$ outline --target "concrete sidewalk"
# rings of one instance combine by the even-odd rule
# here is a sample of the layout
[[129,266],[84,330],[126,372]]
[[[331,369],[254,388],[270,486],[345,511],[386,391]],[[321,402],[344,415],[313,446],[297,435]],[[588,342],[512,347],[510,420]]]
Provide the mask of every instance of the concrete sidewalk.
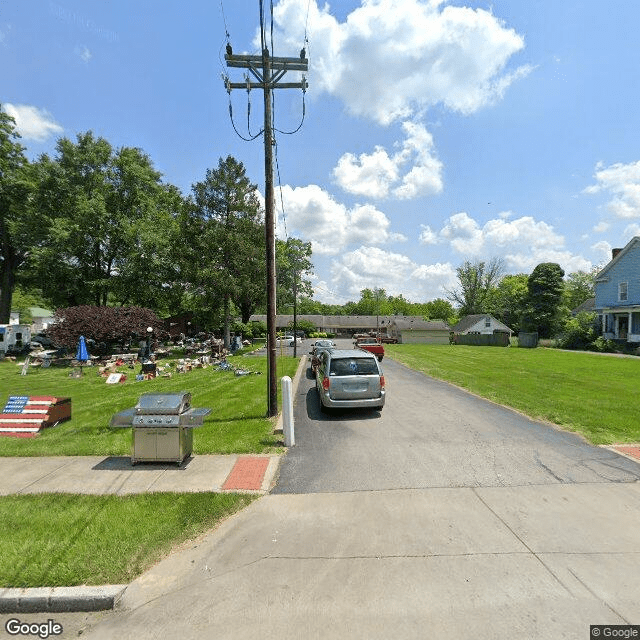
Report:
[[[106,494],[119,495],[156,492],[231,492],[265,494],[276,484],[281,455],[196,455],[186,459],[179,467],[170,463],[140,463],[133,466],[129,456],[71,456],[3,458],[0,467],[0,495],[50,493]],[[102,586],[48,587],[28,589],[0,589],[0,613],[21,613],[95,611],[113,609],[128,585],[104,585]],[[293,381],[294,393],[306,367],[306,358],[302,357]],[[280,414],[274,432],[282,434],[282,414]]]
[[162,560],[128,586],[115,612],[99,621],[82,635],[93,640],[179,638],[183,640],[276,638],[283,640],[338,638],[380,639],[395,638],[453,638],[464,640],[556,639],[579,640],[589,637],[590,624],[632,625],[640,622],[640,552],[640,483],[563,484],[541,486],[415,489],[334,493],[270,495],[256,501],[205,536]]
[[[85,456],[81,457],[36,457],[4,458],[0,467],[0,495],[51,493],[105,494],[120,495],[157,492],[232,492],[266,494],[275,482],[280,461],[279,455],[199,455],[185,460],[180,466],[164,463],[141,463],[132,467],[130,457]],[[50,587],[26,589],[0,589],[0,613],[19,613],[93,611],[112,609],[128,585],[104,585],[102,586]]]
[[[46,493],[114,494],[121,495],[150,492],[220,492],[228,490],[267,494],[275,479],[280,460],[280,455],[197,455],[184,461],[179,467],[170,463],[142,463],[132,466],[130,458],[122,456],[36,457],[4,458],[0,467],[0,495]],[[260,461],[262,473],[230,486],[227,481],[238,468],[246,467],[252,461]]]

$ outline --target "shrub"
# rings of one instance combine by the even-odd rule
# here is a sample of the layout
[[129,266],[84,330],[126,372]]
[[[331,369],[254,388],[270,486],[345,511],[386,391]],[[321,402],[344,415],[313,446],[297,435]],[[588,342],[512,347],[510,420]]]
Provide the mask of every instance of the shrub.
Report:
[[600,336],[593,341],[590,346],[590,350],[607,353],[614,353],[618,351],[618,345],[612,340],[608,340]]
[[595,322],[597,316],[593,313],[581,312],[577,316],[566,321],[563,331],[558,340],[558,347],[568,349],[577,349],[581,350],[586,349],[597,339],[597,332]]

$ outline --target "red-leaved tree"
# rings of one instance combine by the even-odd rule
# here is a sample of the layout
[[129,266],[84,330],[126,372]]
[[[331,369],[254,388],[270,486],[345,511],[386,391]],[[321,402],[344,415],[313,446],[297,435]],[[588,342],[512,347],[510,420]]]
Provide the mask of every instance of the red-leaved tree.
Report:
[[156,338],[163,333],[163,323],[151,309],[139,307],[110,307],[83,305],[74,307],[59,309],[55,311],[55,322],[49,327],[48,332],[54,342],[70,349],[76,348],[80,336],[107,344],[127,342],[133,338],[146,338],[147,328],[152,327]]

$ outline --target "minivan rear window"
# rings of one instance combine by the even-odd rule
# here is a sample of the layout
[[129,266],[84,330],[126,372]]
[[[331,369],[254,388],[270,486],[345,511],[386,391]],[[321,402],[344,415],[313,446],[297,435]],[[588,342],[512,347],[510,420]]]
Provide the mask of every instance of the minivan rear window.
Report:
[[365,375],[375,375],[379,374],[376,362],[374,358],[347,358],[331,359],[329,375],[334,376]]

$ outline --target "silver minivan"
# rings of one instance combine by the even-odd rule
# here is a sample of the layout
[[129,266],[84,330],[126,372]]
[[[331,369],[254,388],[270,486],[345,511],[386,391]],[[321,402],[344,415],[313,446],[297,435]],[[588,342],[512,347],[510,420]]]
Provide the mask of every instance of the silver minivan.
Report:
[[385,379],[378,360],[374,355],[362,350],[350,349],[325,351],[320,354],[316,375],[316,386],[322,410],[334,408],[372,408],[381,410],[385,402]]

